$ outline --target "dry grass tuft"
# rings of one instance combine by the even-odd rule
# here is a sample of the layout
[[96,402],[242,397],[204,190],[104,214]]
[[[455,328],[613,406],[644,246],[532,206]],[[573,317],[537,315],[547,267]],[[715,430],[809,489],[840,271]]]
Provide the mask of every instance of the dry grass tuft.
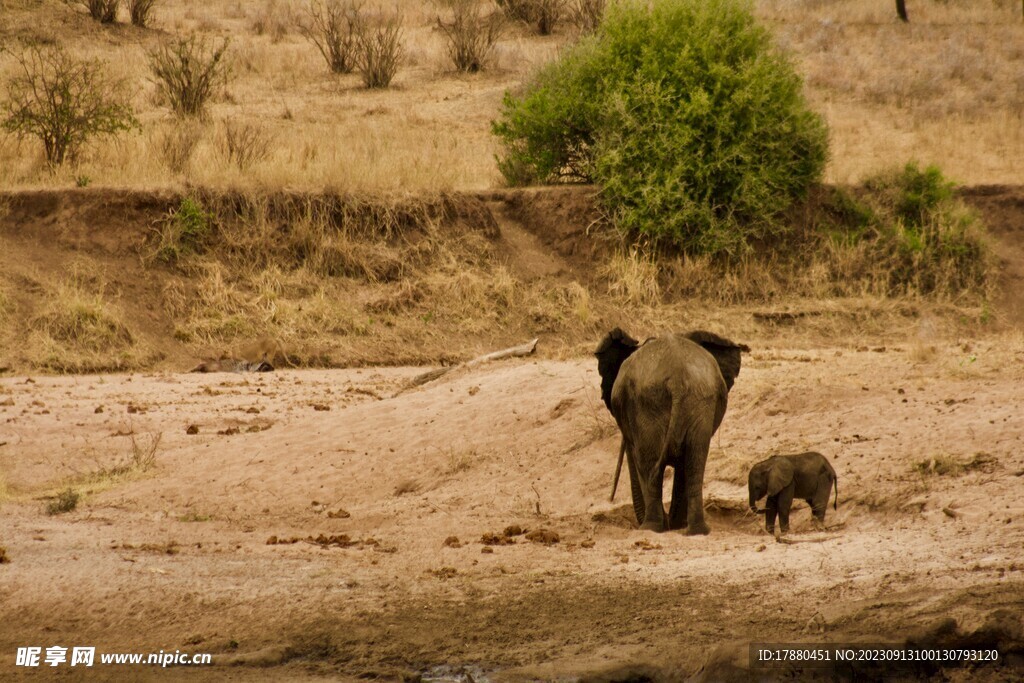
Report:
[[52,516],[65,513],[72,511],[76,508],[80,498],[80,494],[75,490],[69,487],[60,492],[49,501],[46,506],[46,513]]
[[659,281],[659,268],[654,256],[634,247],[628,251],[616,251],[603,270],[608,282],[609,293],[628,303],[638,305],[655,305],[661,300],[661,289]]
[[120,370],[139,367],[145,359],[138,339],[125,322],[121,312],[105,298],[105,285],[79,273],[74,273],[48,292],[48,302],[38,316],[30,321],[26,354],[31,366],[61,372],[93,372],[107,370]]

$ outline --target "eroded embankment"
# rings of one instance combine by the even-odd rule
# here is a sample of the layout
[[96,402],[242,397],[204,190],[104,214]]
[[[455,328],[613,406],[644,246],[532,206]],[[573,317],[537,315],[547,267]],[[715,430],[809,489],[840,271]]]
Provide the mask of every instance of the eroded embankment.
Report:
[[[730,261],[676,257],[652,258],[639,251],[625,251],[597,208],[594,188],[570,187],[414,197],[365,197],[288,193],[253,194],[204,191],[50,190],[0,194],[0,368],[65,372],[191,367],[198,359],[238,354],[246,344],[265,337],[279,341],[286,354],[277,363],[311,366],[444,363],[541,335],[549,339],[545,351],[560,355],[582,352],[602,330],[617,324],[646,329],[695,326],[799,336],[884,335],[937,313],[941,324],[994,324],[1021,316],[1020,282],[1024,271],[1024,190],[1013,187],[971,188],[962,193],[989,224],[1002,264],[1001,286],[956,295],[915,291],[913,282],[893,284],[889,261],[870,243],[823,242],[809,252],[800,231],[841,230],[830,189],[824,188],[790,216],[798,237]],[[935,275],[952,282],[956,274],[947,268]]]

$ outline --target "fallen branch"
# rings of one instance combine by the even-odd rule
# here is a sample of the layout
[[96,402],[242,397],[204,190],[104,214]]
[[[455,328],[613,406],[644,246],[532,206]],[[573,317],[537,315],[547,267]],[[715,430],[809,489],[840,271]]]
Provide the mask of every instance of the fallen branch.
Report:
[[421,374],[415,377],[404,387],[393,395],[396,396],[415,387],[421,386],[437,379],[455,370],[468,369],[487,362],[513,357],[520,357],[530,355],[535,351],[539,338],[535,338],[527,343],[482,355],[460,364],[435,369]]
[[841,537],[837,534],[832,534],[834,535],[803,539],[793,539],[779,536],[775,539],[777,543],[787,544],[810,543],[819,543],[835,539]]

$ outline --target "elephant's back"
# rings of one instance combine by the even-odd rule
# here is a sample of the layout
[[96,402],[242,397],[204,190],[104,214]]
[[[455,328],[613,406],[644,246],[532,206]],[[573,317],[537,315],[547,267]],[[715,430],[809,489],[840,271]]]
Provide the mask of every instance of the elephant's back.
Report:
[[613,402],[616,394],[627,390],[634,394],[658,394],[662,392],[703,397],[721,396],[727,393],[726,387],[717,363],[712,355],[685,336],[672,334],[652,339],[646,342],[623,363],[613,389]]

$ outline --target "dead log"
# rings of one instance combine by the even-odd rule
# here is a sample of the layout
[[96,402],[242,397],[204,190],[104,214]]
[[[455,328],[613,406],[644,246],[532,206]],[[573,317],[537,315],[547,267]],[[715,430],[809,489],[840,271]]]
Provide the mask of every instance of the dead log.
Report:
[[535,351],[539,338],[535,338],[527,343],[482,355],[465,362],[451,366],[439,368],[423,373],[415,377],[403,388],[396,392],[395,396],[416,387],[421,386],[437,379],[453,371],[468,369],[484,363],[507,358],[531,355]]

